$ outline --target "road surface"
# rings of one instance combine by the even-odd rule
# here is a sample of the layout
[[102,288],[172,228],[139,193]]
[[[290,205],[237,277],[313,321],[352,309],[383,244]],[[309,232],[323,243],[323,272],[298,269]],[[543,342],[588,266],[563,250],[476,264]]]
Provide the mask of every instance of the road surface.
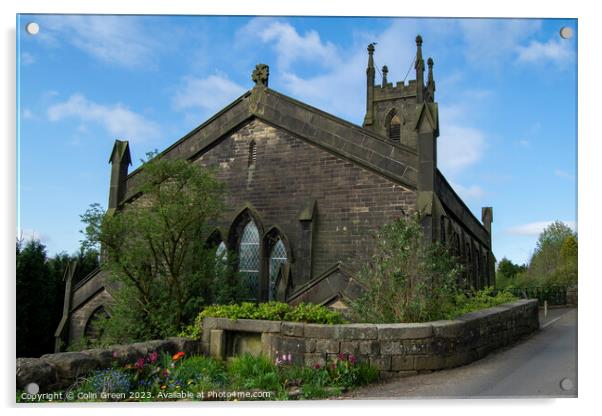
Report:
[[353,399],[447,398],[560,397],[577,397],[577,308],[572,308],[550,309],[546,318],[540,313],[540,330],[516,344],[493,353],[482,359],[462,367],[387,381],[350,391],[342,398]]

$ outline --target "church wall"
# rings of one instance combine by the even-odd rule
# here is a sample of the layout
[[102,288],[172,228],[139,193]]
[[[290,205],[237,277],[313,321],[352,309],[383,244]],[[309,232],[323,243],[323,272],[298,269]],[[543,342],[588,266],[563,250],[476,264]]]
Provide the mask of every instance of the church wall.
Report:
[[[272,126],[256,119],[224,139],[194,162],[202,165],[218,168],[217,177],[227,184],[226,210],[219,225],[221,230],[227,232],[237,214],[247,206],[252,207],[260,217],[260,233],[265,232],[273,226],[278,226],[288,238],[294,260],[291,265],[291,274],[295,287],[313,277],[318,276],[340,260],[352,268],[359,265],[370,244],[369,233],[379,226],[415,209],[415,192],[402,187],[379,175],[340,158]],[[302,265],[310,263],[303,257],[308,251],[302,246],[310,243],[302,239],[300,214],[316,202],[316,213],[312,218],[313,225],[311,273]],[[249,168],[249,147],[254,139],[257,153],[254,168]]]

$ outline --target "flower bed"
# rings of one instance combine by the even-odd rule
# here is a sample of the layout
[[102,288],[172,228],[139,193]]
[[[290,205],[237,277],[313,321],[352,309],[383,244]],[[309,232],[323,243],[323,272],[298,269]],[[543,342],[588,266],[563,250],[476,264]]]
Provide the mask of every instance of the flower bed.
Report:
[[49,401],[40,396],[31,396],[25,391],[17,392],[17,402],[46,401],[90,402],[117,401],[211,400],[277,400],[321,398],[339,394],[347,389],[374,381],[379,373],[365,363],[359,363],[353,354],[340,354],[325,365],[304,366],[293,364],[293,356],[289,353],[281,354],[274,360],[262,356],[256,357],[245,355],[226,362],[203,356],[188,356],[182,351],[172,355],[154,351],[125,365],[119,365],[117,359],[111,368],[99,370],[79,379],[65,390],[48,394]]

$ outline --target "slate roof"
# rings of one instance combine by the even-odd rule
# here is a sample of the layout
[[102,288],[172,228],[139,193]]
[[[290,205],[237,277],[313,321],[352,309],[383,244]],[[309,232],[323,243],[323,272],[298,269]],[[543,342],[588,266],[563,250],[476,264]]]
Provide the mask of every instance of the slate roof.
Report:
[[[399,144],[390,142],[385,138],[373,132],[270,89],[259,86],[248,91],[237,99],[159,154],[159,157],[194,160],[217,143],[222,138],[251,120],[256,118],[285,131],[307,142],[311,143],[367,169],[375,172],[406,188],[415,190],[417,185],[417,153],[415,149]],[[128,175],[125,196],[126,201],[137,195],[137,179],[140,167]]]

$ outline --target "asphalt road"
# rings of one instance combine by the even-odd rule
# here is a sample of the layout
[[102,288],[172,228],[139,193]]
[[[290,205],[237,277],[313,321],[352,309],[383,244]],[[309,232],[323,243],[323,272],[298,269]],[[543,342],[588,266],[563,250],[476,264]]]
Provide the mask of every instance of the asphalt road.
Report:
[[510,347],[495,352],[482,359],[463,367],[387,381],[351,391],[342,398],[351,399],[395,399],[426,398],[460,398],[577,397],[577,309],[551,309],[546,318],[540,315],[540,330]]

